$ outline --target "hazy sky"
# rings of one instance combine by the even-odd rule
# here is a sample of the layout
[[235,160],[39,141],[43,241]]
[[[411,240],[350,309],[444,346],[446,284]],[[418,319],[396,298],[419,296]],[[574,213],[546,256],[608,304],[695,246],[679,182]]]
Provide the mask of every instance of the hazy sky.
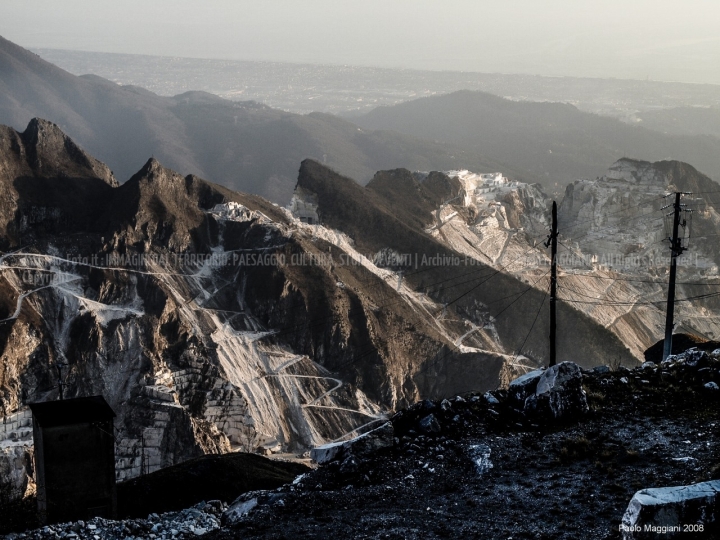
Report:
[[653,79],[720,83],[720,0],[253,0],[0,0],[0,35],[28,48],[42,47],[176,56],[365,65],[429,69]]

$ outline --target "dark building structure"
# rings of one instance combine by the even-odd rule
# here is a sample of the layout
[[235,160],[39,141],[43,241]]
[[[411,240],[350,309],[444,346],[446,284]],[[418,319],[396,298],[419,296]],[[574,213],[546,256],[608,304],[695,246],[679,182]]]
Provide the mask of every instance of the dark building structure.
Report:
[[85,520],[95,516],[116,517],[116,501],[113,411],[102,396],[88,397],[29,404],[33,414],[33,429],[38,507],[42,521],[48,523],[75,520]]

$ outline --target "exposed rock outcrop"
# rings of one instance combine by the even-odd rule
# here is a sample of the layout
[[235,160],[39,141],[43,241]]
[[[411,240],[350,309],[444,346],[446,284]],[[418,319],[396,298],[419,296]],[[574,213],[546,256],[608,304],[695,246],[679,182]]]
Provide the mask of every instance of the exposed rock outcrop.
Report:
[[333,461],[346,459],[352,457],[360,457],[369,454],[383,448],[388,447],[393,445],[394,433],[392,423],[389,422],[385,424],[349,441],[327,444],[312,449],[310,453],[311,458],[318,464],[325,464]]
[[[669,256],[667,215],[671,208],[660,209],[672,202],[665,194],[678,190],[694,193],[683,197],[684,208],[694,211],[683,216],[687,223],[681,229],[688,249],[679,260],[676,320],[680,332],[718,339],[720,299],[717,295],[719,254],[715,240],[720,231],[720,186],[685,162],[667,161],[652,163],[622,158],[612,165],[605,176],[578,180],[568,186],[559,207],[560,244],[558,257],[561,306],[565,303],[611,331],[630,351],[635,360],[627,361],[624,354],[607,350],[603,362],[630,365],[643,360],[643,352],[664,333],[664,304]],[[479,174],[465,170],[448,172],[462,182],[464,195],[456,200],[443,200],[436,207],[433,220],[425,217],[427,233],[444,246],[518,278],[531,286],[542,290],[547,287],[549,259],[544,241],[548,235],[550,199],[538,186],[510,180],[500,173]],[[578,316],[564,316],[561,312],[558,325],[565,330],[558,337],[573,336],[571,342],[559,346],[561,360],[576,360],[575,348],[582,348],[575,333]],[[532,331],[520,353],[532,359],[547,356],[545,333]],[[496,329],[503,335],[501,321],[483,321],[483,330]],[[384,195],[392,190],[393,183],[379,191],[374,180],[367,186]],[[395,193],[389,200],[398,201],[401,197]]]
[[[235,193],[192,176],[182,177],[152,159],[126,183],[117,187],[106,168],[86,155],[54,125],[36,120],[23,135],[5,127],[0,134],[0,183],[7,194],[0,205],[0,226],[7,251],[0,258],[0,409],[7,418],[31,401],[56,400],[60,383],[68,397],[102,394],[117,413],[117,474],[120,481],[204,454],[233,450],[300,451],[333,440],[360,434],[385,420],[387,411],[426,397],[441,397],[462,391],[495,389],[507,359],[499,342],[485,349],[463,345],[464,324],[436,318],[443,305],[406,285],[398,289],[394,271],[375,265],[347,235],[324,225],[302,223],[288,212],[257,197]],[[428,180],[426,196],[433,201],[455,193],[457,185],[438,173]],[[339,187],[352,180],[332,178]]]
[[536,370],[523,375],[512,381],[508,386],[508,396],[515,406],[529,415],[544,417],[556,420],[573,418],[589,412],[586,396],[582,386],[582,372],[579,366],[571,362],[563,362],[544,370]]
[[689,534],[698,537],[715,532],[720,518],[720,480],[684,486],[650,488],[639,491],[634,495],[622,520],[621,531],[624,540],[653,540],[663,538],[682,538]]
[[670,254],[668,237],[672,235],[672,223],[668,219],[674,200],[666,194],[678,191],[691,193],[683,196],[683,208],[693,212],[683,215],[684,226],[680,228],[684,246],[689,248],[678,260],[678,285],[675,298],[684,300],[676,304],[675,319],[679,331],[717,338],[719,303],[713,294],[717,289],[720,256],[715,239],[720,232],[720,191],[718,184],[686,163],[675,161],[647,162],[621,158],[610,168],[604,177],[579,180],[568,186],[559,208],[558,218],[565,252],[561,254],[560,261],[567,273],[560,278],[565,285],[564,296],[578,308],[608,327],[626,343],[639,360],[643,352],[663,334],[665,313],[662,304],[667,292],[667,274]]
[[547,369],[538,380],[534,395],[531,404],[526,401],[525,408],[537,412],[548,414],[555,419],[564,419],[576,417],[589,412],[585,392],[582,386],[582,373],[578,365],[570,362],[563,362]]

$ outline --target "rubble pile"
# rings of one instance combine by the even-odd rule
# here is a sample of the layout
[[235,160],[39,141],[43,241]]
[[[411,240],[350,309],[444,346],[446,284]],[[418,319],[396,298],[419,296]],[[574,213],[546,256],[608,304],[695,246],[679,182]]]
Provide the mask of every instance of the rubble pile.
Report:
[[[319,534],[374,538],[512,537],[517,538],[619,538],[624,514],[637,491],[650,486],[688,484],[718,476],[720,425],[713,391],[707,384],[720,382],[720,353],[689,350],[658,365],[646,363],[634,369],[600,366],[586,371],[567,361],[552,368],[531,372],[513,381],[508,388],[480,394],[468,394],[437,401],[425,400],[395,414],[383,429],[365,434],[361,443],[345,442],[338,453],[316,452],[325,464],[275,491],[246,494],[233,503],[223,515],[223,527],[213,535],[217,538],[260,538]],[[393,445],[378,443],[388,439],[391,426]],[[702,538],[713,538],[705,527]]]
[[228,506],[220,501],[210,501],[200,503],[190,508],[177,512],[171,512],[160,514],[152,513],[145,519],[135,519],[118,521],[100,518],[94,518],[86,522],[82,521],[49,525],[26,533],[6,535],[5,540],[46,540],[57,539],[80,540],[113,540],[156,539],[174,539],[193,538],[204,535],[220,527],[220,516]]
[[[69,524],[47,527],[14,538],[189,538],[206,533],[209,539],[312,537],[316,535],[346,537],[415,539],[465,537],[554,539],[595,538],[644,538],[622,530],[624,523],[654,523],[655,516],[669,516],[661,505],[678,503],[675,494],[694,493],[705,486],[716,488],[720,473],[720,422],[715,385],[720,384],[720,351],[705,352],[692,349],[658,364],[647,362],[633,369],[600,366],[586,371],[571,362],[531,372],[515,380],[508,388],[438,400],[425,400],[395,414],[387,423],[355,439],[314,449],[312,456],[323,464],[275,490],[246,492],[230,504],[210,503],[144,520],[111,521],[95,520],[81,527]],[[713,538],[715,513],[702,506],[716,501],[715,497],[693,497],[684,515],[703,521],[703,538]]]

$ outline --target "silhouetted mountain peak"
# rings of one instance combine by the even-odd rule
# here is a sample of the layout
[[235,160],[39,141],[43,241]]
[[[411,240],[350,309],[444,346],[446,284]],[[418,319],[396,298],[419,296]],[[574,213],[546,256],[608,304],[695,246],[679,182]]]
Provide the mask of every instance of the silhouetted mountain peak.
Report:
[[26,130],[19,136],[23,144],[26,161],[30,168],[40,176],[51,177],[97,177],[113,187],[119,185],[108,167],[85,152],[55,124],[46,120],[34,117],[29,123]]
[[314,193],[327,190],[335,191],[347,189],[354,190],[362,188],[353,180],[336,172],[331,168],[312,159],[303,159],[300,168],[296,188],[300,188]]

